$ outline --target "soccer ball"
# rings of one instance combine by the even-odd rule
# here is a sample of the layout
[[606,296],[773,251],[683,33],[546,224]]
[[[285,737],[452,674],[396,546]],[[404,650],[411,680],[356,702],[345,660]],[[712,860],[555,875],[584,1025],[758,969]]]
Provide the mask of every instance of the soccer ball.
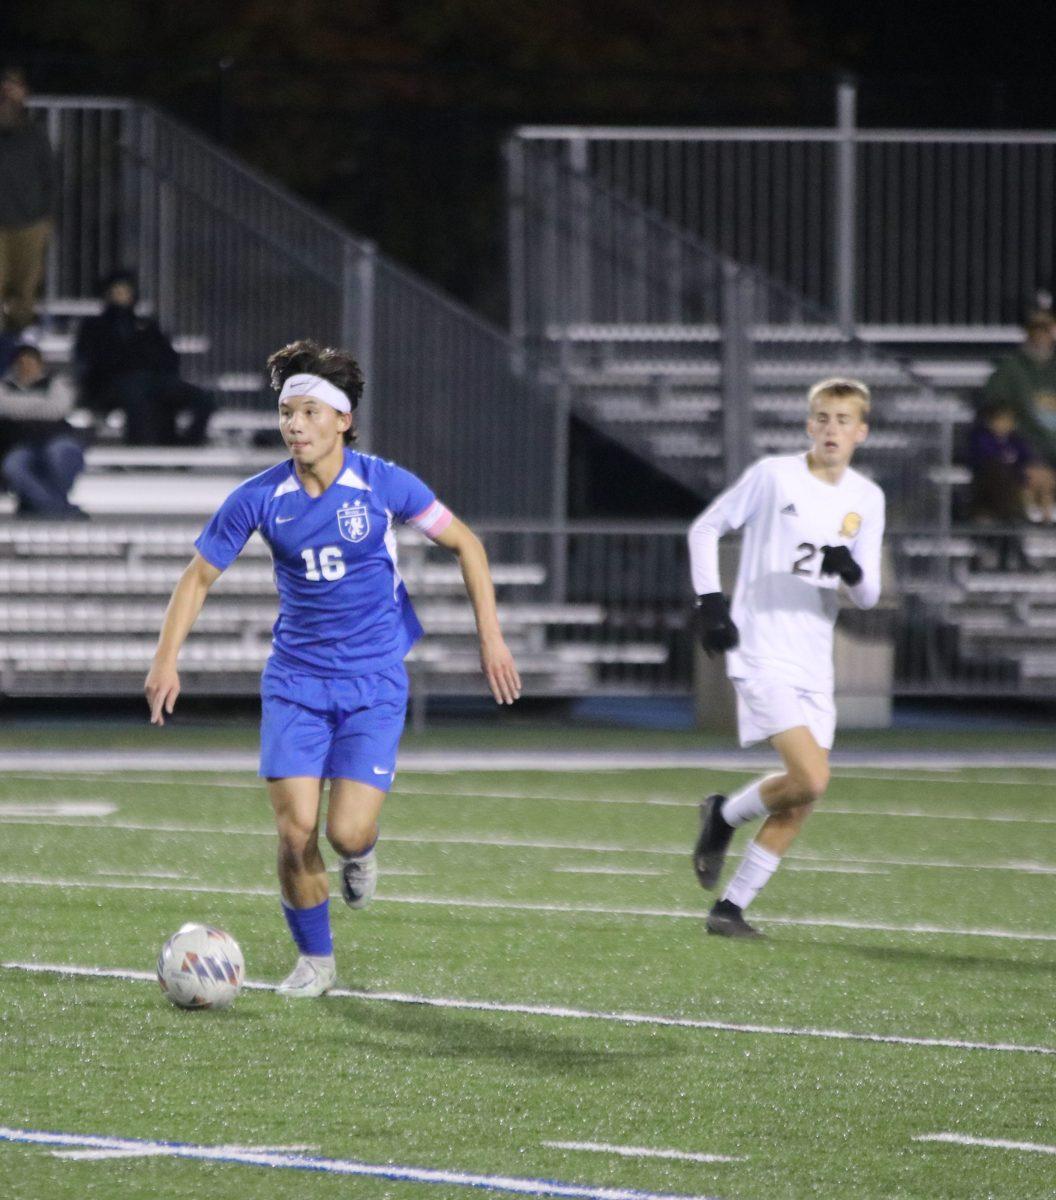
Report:
[[174,1005],[181,1008],[225,1009],[232,1005],[242,986],[245,971],[243,954],[237,942],[226,932],[205,925],[189,923],[184,925],[164,943],[158,957],[156,971],[161,990]]

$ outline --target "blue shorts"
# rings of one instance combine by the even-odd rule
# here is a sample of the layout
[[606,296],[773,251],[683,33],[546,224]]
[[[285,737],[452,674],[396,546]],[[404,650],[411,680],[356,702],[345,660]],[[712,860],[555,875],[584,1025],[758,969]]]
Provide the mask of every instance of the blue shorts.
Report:
[[402,662],[373,674],[328,678],[284,669],[269,662],[263,671],[261,692],[262,702],[260,775],[269,778],[305,777],[351,779],[388,792],[394,779],[398,744],[403,730],[408,694],[407,672]]

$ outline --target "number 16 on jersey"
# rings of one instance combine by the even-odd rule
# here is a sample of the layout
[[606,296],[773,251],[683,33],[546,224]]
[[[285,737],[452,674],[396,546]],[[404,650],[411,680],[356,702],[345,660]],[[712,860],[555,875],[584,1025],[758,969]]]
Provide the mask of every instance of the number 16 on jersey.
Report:
[[317,561],[316,552],[312,547],[301,551],[301,555],[305,562],[305,578],[310,581],[334,581],[343,577],[347,570],[340,546],[324,546],[319,552]]

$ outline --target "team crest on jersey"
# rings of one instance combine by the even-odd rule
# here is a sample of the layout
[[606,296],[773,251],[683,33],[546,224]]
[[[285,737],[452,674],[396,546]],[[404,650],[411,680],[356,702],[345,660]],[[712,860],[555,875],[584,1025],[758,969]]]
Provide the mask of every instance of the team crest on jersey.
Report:
[[336,513],[339,530],[341,537],[349,542],[358,543],[365,539],[370,531],[370,523],[369,512],[364,503],[358,502],[353,504],[347,503],[341,506]]
[[862,520],[861,515],[857,513],[852,512],[845,515],[842,525],[839,531],[839,537],[855,537],[861,528]]

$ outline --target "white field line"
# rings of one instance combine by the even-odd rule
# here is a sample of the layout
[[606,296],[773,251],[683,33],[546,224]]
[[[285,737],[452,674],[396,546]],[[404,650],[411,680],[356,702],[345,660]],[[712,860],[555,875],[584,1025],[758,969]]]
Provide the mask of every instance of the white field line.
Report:
[[1056,825],[1056,817],[1026,816],[1006,814],[971,814],[956,812],[945,813],[929,812],[920,810],[876,809],[853,806],[849,807],[827,806],[823,800],[821,806],[815,809],[814,815],[827,815],[908,819],[917,819],[1008,824],[1023,824]]
[[123,878],[144,879],[198,881],[198,877],[189,875],[184,872],[179,872],[156,870],[130,871],[106,869],[99,868],[94,873],[99,876]]
[[[425,876],[426,872],[414,869],[404,868],[391,868],[387,866],[383,870],[384,875],[392,877],[420,877]],[[336,864],[326,869],[329,874],[339,874],[341,869],[340,864]]]
[[655,1158],[704,1163],[721,1163],[746,1161],[746,1156],[734,1156],[696,1152],[687,1152],[670,1149],[658,1149],[592,1142],[562,1141],[542,1141],[542,1146],[550,1148],[606,1153],[629,1158]]
[[99,817],[109,816],[117,811],[117,805],[104,800],[62,800],[58,801],[23,802],[19,801],[0,801],[0,815],[7,817],[34,818]]
[[838,765],[833,767],[832,778],[836,780],[851,780],[871,782],[911,783],[960,786],[971,785],[984,785],[988,787],[1030,787],[1036,789],[1053,786],[1052,782],[1042,782],[1032,779],[1023,779],[987,777],[983,778],[971,775],[938,774],[926,775],[913,775],[901,772],[895,773],[876,771],[858,771],[841,769]]
[[[343,1160],[221,1146],[206,1146],[175,1142],[91,1136],[0,1127],[0,1141],[51,1146],[63,1146],[103,1150],[143,1150],[166,1157],[348,1176],[363,1176],[402,1181],[491,1189],[532,1196],[566,1197],[570,1200],[672,1200],[670,1194],[576,1184],[523,1177],[482,1174],[390,1164],[372,1164],[356,1160]],[[683,1200],[706,1200],[702,1196]]]
[[[512,901],[494,898],[477,899],[429,896],[405,896],[379,893],[373,902],[445,908],[463,908],[487,911],[514,911],[561,915],[592,915],[702,921],[708,913],[700,909],[673,909]],[[753,918],[765,924],[948,936],[962,936],[1033,942],[1056,942],[1056,932],[1035,932],[988,928],[945,926],[918,923],[906,925],[841,918],[812,916],[802,917],[768,916],[753,911]],[[275,887],[227,887],[180,883],[159,883],[125,880],[72,880],[37,876],[0,874],[0,886],[60,888],[65,889],[147,891],[212,895],[277,897]]]
[[[570,1007],[429,996],[419,994],[334,988],[326,995],[325,1000],[348,999],[467,1011],[489,1012],[563,1019],[594,1020],[610,1023],[734,1033],[799,1037],[890,1045],[1056,1056],[1056,1047],[1004,1042],[993,1043],[946,1038],[931,1038],[806,1027],[761,1025],[621,1011],[590,1010]],[[155,972],[61,964],[9,961],[0,963],[2,970],[157,983]],[[277,985],[248,980],[243,986],[248,990],[273,991]]]
[[[556,866],[548,868],[551,873],[577,875],[615,876],[623,878],[659,877],[670,873],[656,869],[647,869],[616,866]],[[835,865],[813,865],[785,863],[783,869],[790,872],[807,873],[886,876],[890,874],[889,870],[879,868]],[[386,871],[387,875],[395,872]]]
[[[155,1147],[146,1145],[128,1148],[88,1149],[52,1150],[52,1157],[59,1159],[97,1161],[114,1159],[168,1156],[168,1151]],[[223,1146],[216,1149],[237,1153],[276,1152],[280,1153],[318,1151],[318,1145],[302,1144],[280,1146]]]
[[[545,801],[615,805],[639,805],[681,808],[696,808],[700,802],[699,798],[678,799],[665,795],[641,793],[631,796],[585,796],[516,790],[439,790],[434,787],[409,787],[402,781],[393,788],[392,795],[396,795],[445,799],[483,799]],[[833,768],[832,777],[834,781],[845,780],[887,783],[919,783],[928,785],[943,784],[962,786],[983,785],[989,787],[1011,786],[1022,787],[1027,786],[1040,790],[1054,785],[1025,780],[995,780],[989,779],[912,776],[900,774],[862,774]],[[754,770],[729,771],[724,773],[758,775],[760,771]],[[217,784],[221,786],[246,788],[260,785],[242,784]],[[633,790],[634,784],[624,784],[628,788]],[[817,812],[825,811],[818,807]],[[167,781],[174,784],[179,781]]]
[[[777,758],[771,751],[728,752],[701,749],[621,750],[469,750],[456,748],[445,751],[407,750],[401,757],[401,771],[416,774],[493,773],[506,771],[619,773],[629,770],[771,770]],[[259,754],[247,751],[206,750],[193,752],[164,750],[116,750],[50,751],[35,749],[18,751],[0,751],[0,770],[7,772],[37,772],[44,758],[46,771],[67,772],[166,771],[176,773],[257,773]],[[859,751],[839,750],[838,763],[843,769],[934,772],[944,774],[965,770],[1056,769],[1056,753],[1032,750],[1007,752]]]
[[830,865],[814,865],[797,862],[785,862],[781,865],[783,870],[798,873],[816,873],[829,874],[886,876],[890,874],[890,870],[878,867],[834,864]]
[[[438,774],[445,780],[450,773],[400,769],[400,780],[392,790],[391,795],[422,796],[444,799],[468,798],[559,801],[564,802],[632,805],[645,804],[675,807],[693,807],[700,803],[698,799],[676,800],[666,796],[594,797],[520,790],[488,791],[440,790],[434,785],[427,787],[407,787],[406,777],[430,777]],[[85,773],[45,771],[35,772],[4,772],[4,778],[29,782],[38,781],[101,782],[131,786],[144,784],[162,787],[200,787],[224,790],[248,790],[263,794],[264,784],[259,777],[243,781],[209,778],[192,782],[153,775],[140,776],[100,771]],[[867,773],[842,768],[834,765],[833,779],[901,783],[939,784],[959,786],[982,784],[988,787],[1030,787],[1036,789],[1054,785],[1035,780],[943,774],[915,775],[875,771]],[[780,764],[772,762],[765,767],[725,767],[723,773],[757,775],[761,770],[772,771]],[[1028,769],[1039,771],[1056,769],[1034,767]],[[640,792],[636,785],[624,783],[623,787],[632,787]]]
[[947,1132],[943,1133],[916,1135],[912,1140],[920,1142],[947,1143],[961,1145],[1013,1150],[1056,1155],[1056,1145],[1050,1145],[1001,1139],[983,1138]]
[[[459,790],[442,791],[398,787],[393,789],[392,798],[407,797],[455,800],[492,799],[640,807],[649,806],[693,809],[699,806],[699,799],[679,800],[654,796],[616,797],[589,797],[514,791],[486,792]],[[1042,824],[1056,824],[1056,817],[997,813],[933,812],[920,809],[878,808],[833,805],[822,801],[813,815],[860,816],[899,819],[930,819],[968,822]],[[62,775],[50,776],[42,775],[6,775],[6,779],[18,779],[31,781],[52,778],[77,782],[99,782],[102,776]],[[187,787],[185,781],[144,778],[131,780],[105,775],[107,783],[130,783]],[[262,783],[240,783],[207,781],[202,786],[253,791],[263,794]],[[19,816],[5,802],[0,802],[0,820],[9,812]],[[969,782],[973,781],[931,780],[927,782]],[[115,812],[115,806],[110,805],[108,812]],[[993,781],[983,781],[990,787]],[[75,801],[64,801],[68,804],[79,803]]]
[[[436,835],[387,833],[382,841],[426,845],[458,845],[504,849],[532,849],[573,852],[688,857],[687,847],[652,847],[510,838],[487,835]],[[1022,861],[999,863],[958,862],[953,860],[852,857],[841,856],[837,859],[801,851],[795,851],[785,856],[784,869],[795,869],[794,863],[829,863],[832,869],[859,866],[943,869],[966,871],[995,871],[1056,876],[1056,865]],[[274,838],[274,829],[262,827],[242,827],[114,821],[99,822],[74,820],[40,821],[21,818],[7,819],[0,815],[0,824],[43,826],[52,825],[57,828],[84,828],[178,835],[208,835]]]
[[550,868],[550,873],[579,875],[616,876],[623,878],[634,877],[649,877],[664,876],[666,872],[656,869],[631,868],[616,866],[558,866]]
[[[680,800],[651,796],[639,796],[631,798],[544,795],[536,793],[453,791],[440,793],[428,790],[411,790],[400,788],[392,794],[457,800],[470,799],[494,799],[631,806],[635,807],[650,806],[695,809],[699,807],[700,800]],[[1030,816],[1011,814],[949,812],[932,812],[919,809],[883,808],[831,805],[822,800],[815,809],[813,815],[860,816],[915,819],[934,819],[973,822],[1045,824],[1056,824],[1056,817]]]

